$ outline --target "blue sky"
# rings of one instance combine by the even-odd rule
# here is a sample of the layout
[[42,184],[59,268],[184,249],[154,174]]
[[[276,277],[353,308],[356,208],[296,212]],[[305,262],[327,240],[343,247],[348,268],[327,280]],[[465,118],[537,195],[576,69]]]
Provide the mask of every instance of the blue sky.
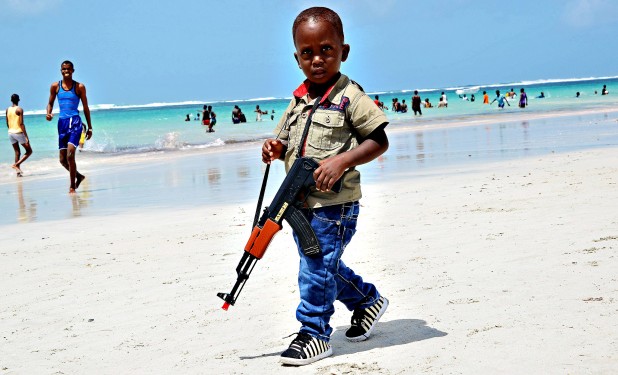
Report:
[[368,92],[422,88],[440,88],[467,85],[547,79],[618,76],[618,0],[452,0],[434,1],[356,0],[352,1],[250,0],[224,1],[184,0],[169,1],[119,0],[96,1],[56,0],[0,0],[0,33],[5,41],[0,62],[0,95],[8,106],[12,92],[20,93],[25,110],[44,109],[51,82],[60,79],[59,64],[69,58],[76,66],[75,79],[86,84],[90,104],[144,104],[157,102],[206,101],[288,96],[304,77],[293,60],[291,28],[294,17],[304,8],[317,5],[328,6],[340,13],[351,52],[349,60],[342,65],[342,71],[361,84]]

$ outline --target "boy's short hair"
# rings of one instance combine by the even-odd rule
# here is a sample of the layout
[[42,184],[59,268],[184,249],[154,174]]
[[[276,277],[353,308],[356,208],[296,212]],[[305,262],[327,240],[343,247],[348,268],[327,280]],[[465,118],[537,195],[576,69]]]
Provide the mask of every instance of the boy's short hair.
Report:
[[20,100],[19,95],[17,94],[12,94],[11,97],[11,102],[14,104],[18,104],[18,103]]
[[313,7],[304,10],[298,15],[294,21],[292,29],[293,39],[295,40],[296,31],[300,24],[310,21],[324,21],[330,23],[335,29],[342,42],[344,41],[344,34],[342,22],[338,14],[334,11],[328,8],[324,7]]
[[61,65],[61,66],[66,64],[72,66],[70,67],[74,69],[74,65],[71,61],[67,60],[66,60],[62,62]]

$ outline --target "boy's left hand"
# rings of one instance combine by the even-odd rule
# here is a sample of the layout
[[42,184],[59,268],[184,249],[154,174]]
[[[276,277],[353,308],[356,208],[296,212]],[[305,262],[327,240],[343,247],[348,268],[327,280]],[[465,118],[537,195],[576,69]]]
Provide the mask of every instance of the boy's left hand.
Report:
[[316,189],[319,191],[330,191],[334,185],[341,177],[347,168],[343,154],[340,154],[335,156],[322,160],[319,167],[314,172],[313,176],[316,183]]

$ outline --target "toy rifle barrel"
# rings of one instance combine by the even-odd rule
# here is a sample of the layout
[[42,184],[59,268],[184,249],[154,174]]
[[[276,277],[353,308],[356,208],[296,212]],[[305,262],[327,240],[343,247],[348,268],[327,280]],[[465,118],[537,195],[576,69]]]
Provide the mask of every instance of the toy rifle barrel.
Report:
[[242,257],[236,269],[237,275],[237,279],[230,293],[218,293],[217,296],[221,298],[225,301],[222,307],[222,309],[227,311],[230,305],[234,305],[238,296],[242,290],[251,273],[257,262],[258,258],[247,252],[244,252]]

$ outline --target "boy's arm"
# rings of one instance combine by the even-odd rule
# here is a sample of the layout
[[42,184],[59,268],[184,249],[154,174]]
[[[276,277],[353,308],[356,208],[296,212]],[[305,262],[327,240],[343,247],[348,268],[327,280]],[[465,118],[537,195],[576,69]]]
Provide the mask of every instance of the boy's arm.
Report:
[[51,85],[50,91],[50,95],[46,109],[47,114],[46,115],[46,120],[50,122],[53,117],[53,116],[52,112],[58,88],[58,84],[59,83],[55,82]]
[[24,122],[23,109],[20,107],[19,106],[16,110],[16,114],[17,114],[19,119],[19,123],[23,133],[26,138],[26,140],[28,140],[28,136],[26,130],[26,128]]
[[353,167],[367,163],[382,155],[389,147],[388,139],[384,130],[386,123],[378,127],[360,142],[359,146],[351,150],[323,160],[320,162],[320,166],[314,173],[314,178],[316,182],[316,189],[322,191],[329,191],[340,178],[347,169]]
[[81,100],[83,108],[83,110],[86,120],[88,128],[86,134],[86,140],[90,140],[92,136],[92,126],[89,107],[87,98],[85,85],[81,83],[79,83],[78,88],[80,92],[79,91],[79,96]]

